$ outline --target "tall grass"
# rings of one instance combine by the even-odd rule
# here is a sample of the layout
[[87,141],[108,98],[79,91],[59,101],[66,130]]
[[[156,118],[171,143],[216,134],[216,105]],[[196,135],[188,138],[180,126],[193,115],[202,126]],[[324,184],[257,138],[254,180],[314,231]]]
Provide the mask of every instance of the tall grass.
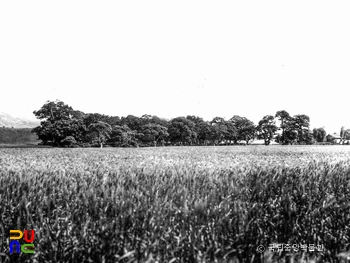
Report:
[[[350,250],[350,147],[198,147],[129,149],[0,149],[0,242],[0,262],[261,262],[293,259],[301,261],[337,262],[339,253]],[[35,229],[35,254],[9,254],[9,229]],[[307,244],[324,245],[324,251],[302,251],[289,255],[286,251],[271,253],[267,248],[271,243]],[[259,245],[266,247],[265,254],[257,251]]]

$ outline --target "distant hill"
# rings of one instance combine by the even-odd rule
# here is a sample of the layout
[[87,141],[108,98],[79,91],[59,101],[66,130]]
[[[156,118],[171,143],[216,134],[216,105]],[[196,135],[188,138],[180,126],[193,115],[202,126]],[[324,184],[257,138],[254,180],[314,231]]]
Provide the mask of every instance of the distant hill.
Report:
[[40,121],[33,121],[22,118],[14,117],[6,113],[0,112],[0,147],[5,146],[18,145],[22,146],[25,145],[36,145],[40,142],[36,134],[31,133],[32,128],[40,125]]
[[0,112],[0,127],[17,128],[33,128],[40,125],[40,122],[38,121],[33,121],[22,118],[14,117],[6,113]]
[[36,134],[31,133],[32,128],[14,128],[0,127],[0,147],[4,145],[36,145],[40,142]]

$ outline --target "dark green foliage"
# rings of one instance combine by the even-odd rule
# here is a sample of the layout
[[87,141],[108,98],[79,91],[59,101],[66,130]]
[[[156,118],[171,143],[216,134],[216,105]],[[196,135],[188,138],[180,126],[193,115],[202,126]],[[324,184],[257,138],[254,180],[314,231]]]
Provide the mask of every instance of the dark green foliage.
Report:
[[306,136],[305,138],[305,133],[306,134],[309,132],[310,120],[309,116],[303,114],[301,115],[296,115],[292,118],[290,122],[291,128],[292,129],[298,132],[298,141],[299,143],[304,142],[306,142],[307,139],[305,139],[309,137]]
[[278,138],[278,142],[282,144],[314,144],[315,141],[312,133],[309,129],[310,123],[310,119],[308,115],[302,114],[296,115],[292,117],[287,111],[282,110],[277,112],[275,116],[280,122],[280,129],[282,130],[282,134]]
[[191,145],[195,143],[197,139],[197,134],[194,122],[186,118],[182,117],[178,117],[171,120],[168,130],[169,136],[169,138],[172,143],[184,145]]
[[68,136],[61,141],[61,142],[64,146],[71,147],[76,145],[77,143],[74,137],[72,136]]
[[107,123],[102,121],[99,121],[92,123],[88,126],[90,138],[92,139],[92,142],[97,142],[100,146],[102,148],[104,143],[110,138],[110,135],[112,131],[112,127]]
[[34,111],[34,115],[41,120],[41,125],[33,129],[32,132],[37,134],[37,135],[44,145],[62,146],[62,140],[69,136],[73,137],[77,142],[82,142],[85,134],[87,130],[84,124],[83,119],[86,115],[82,112],[73,110],[73,108],[65,104],[61,101],[58,100],[53,102],[49,101],[43,105],[41,109],[37,111]]
[[[218,145],[249,144],[256,138],[263,139],[267,146],[274,139],[281,144],[315,144],[316,140],[320,141],[323,134],[320,129],[312,134],[309,129],[310,118],[305,114],[291,116],[285,111],[278,111],[275,116],[267,115],[255,126],[253,122],[245,117],[235,115],[227,121],[221,117],[215,117],[212,121],[208,122],[197,116],[178,117],[169,121],[155,116],[145,114],[141,118],[130,114],[126,117],[111,116],[95,113],[86,114],[76,110],[60,101],[47,102],[40,110],[33,112],[41,121],[41,125],[33,129],[33,133],[36,133],[44,145],[63,146],[62,140],[68,136],[74,137],[77,146],[103,146],[126,147],[180,145]],[[109,127],[102,133],[94,128],[99,123],[105,123]],[[275,117],[279,120],[282,134],[275,134],[278,128],[275,123]],[[344,136],[343,141],[350,137],[348,130],[341,131]]]
[[161,125],[152,123],[147,123],[149,124],[142,125],[140,131],[138,135],[139,140],[146,145],[152,146],[156,146],[159,145],[164,146],[165,141],[168,137],[169,136],[168,129],[165,127]]
[[325,132],[324,128],[314,128],[313,131],[313,135],[314,139],[318,142],[324,142],[326,139],[326,130]]
[[247,118],[236,115],[234,115],[230,120],[230,121],[236,129],[237,131],[237,136],[235,136],[235,140],[237,143],[237,140],[245,141],[247,145],[248,143],[249,145],[249,141],[254,139],[255,137],[255,133],[256,129],[254,123],[248,119]]
[[281,137],[280,135],[279,138],[279,143],[284,144],[288,144],[290,141],[290,137],[286,135],[285,130],[286,132],[287,127],[290,126],[288,123],[291,118],[290,114],[286,111],[284,110],[280,110],[282,111],[277,111],[277,112],[275,116],[280,122],[280,128],[282,131]]
[[107,144],[116,147],[124,147],[137,146],[139,142],[138,141],[136,137],[137,133],[137,132],[131,130],[128,126],[124,125],[123,126],[115,125],[112,129],[110,137],[107,142]]
[[260,120],[256,130],[257,130],[258,136],[258,138],[264,139],[265,145],[269,145],[275,134],[278,129],[278,128],[275,123],[274,117],[270,115],[266,115],[262,120]]

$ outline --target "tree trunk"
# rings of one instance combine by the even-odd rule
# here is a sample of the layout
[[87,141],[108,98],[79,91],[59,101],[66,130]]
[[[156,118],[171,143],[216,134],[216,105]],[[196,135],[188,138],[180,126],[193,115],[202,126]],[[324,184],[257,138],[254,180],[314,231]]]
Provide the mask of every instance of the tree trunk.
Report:
[[103,144],[104,143],[100,142],[100,148],[103,148]]

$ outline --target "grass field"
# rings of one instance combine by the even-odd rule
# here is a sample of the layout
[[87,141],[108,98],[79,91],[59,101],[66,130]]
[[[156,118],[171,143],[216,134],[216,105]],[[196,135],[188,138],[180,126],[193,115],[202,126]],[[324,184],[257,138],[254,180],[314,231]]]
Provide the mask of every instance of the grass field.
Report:
[[[250,146],[246,147],[181,147],[126,149],[0,149],[0,262],[206,262],[279,262],[333,262],[337,262],[339,253],[350,251],[350,147],[344,146]],[[9,229],[35,229],[35,254],[9,254]],[[272,243],[300,245],[298,251],[279,251],[271,252],[268,248]],[[313,244],[323,249],[310,251],[310,246],[305,250],[305,244]]]

